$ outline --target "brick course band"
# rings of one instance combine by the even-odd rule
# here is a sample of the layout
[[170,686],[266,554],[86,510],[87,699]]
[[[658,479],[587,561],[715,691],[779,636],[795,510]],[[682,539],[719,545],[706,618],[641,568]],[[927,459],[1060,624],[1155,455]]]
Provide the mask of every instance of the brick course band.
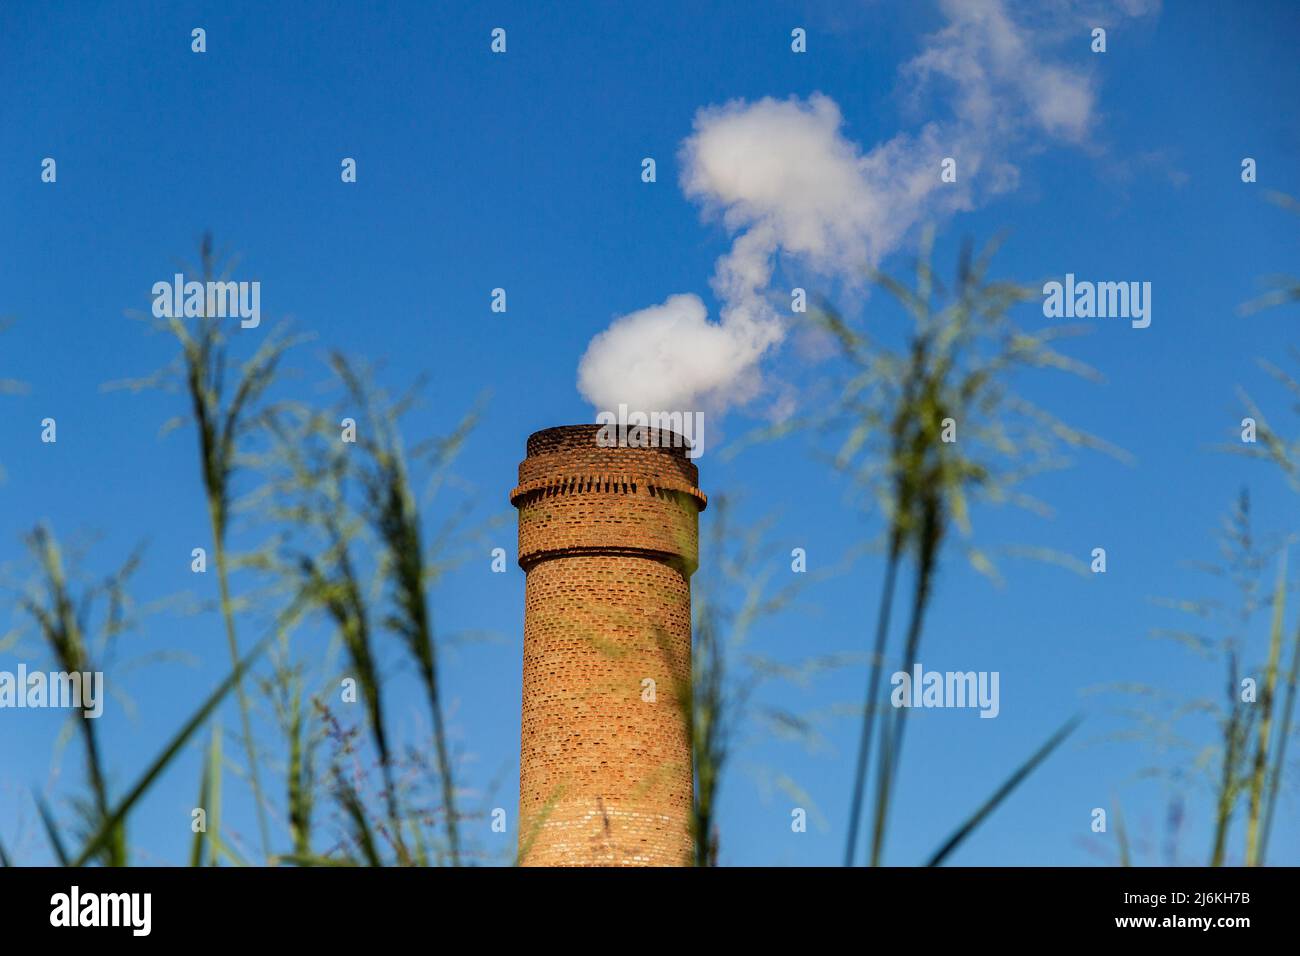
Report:
[[679,700],[689,700],[691,632],[689,576],[698,564],[698,515],[708,502],[698,488],[698,471],[681,447],[599,447],[595,424],[546,429],[530,436],[511,501],[519,510],[519,563],[527,573],[524,640],[519,845],[522,865],[549,866],[689,865],[692,849],[689,827],[693,782],[686,710]]

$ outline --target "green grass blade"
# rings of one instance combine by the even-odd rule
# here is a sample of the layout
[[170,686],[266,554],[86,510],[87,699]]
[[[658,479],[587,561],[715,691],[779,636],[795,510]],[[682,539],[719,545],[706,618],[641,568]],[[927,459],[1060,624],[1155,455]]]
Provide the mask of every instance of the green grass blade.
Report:
[[1118,800],[1116,797],[1113,801],[1116,833],[1120,856],[1120,863],[1122,867],[1132,867],[1131,847]]
[[174,737],[112,812],[108,815],[71,865],[82,866],[100,850],[111,836],[115,827],[120,823],[191,737],[202,725],[271,641],[269,636],[262,640],[233,670]]
[[1075,717],[1068,721],[1036,752],[1009,777],[984,805],[979,808],[966,822],[962,824],[925,865],[930,866],[939,865],[989,816],[1012,791],[1074,731],[1081,722],[1082,717]]
[[[221,761],[220,750],[220,728],[217,724],[213,729],[210,743],[202,771],[198,807],[204,810],[206,817],[206,831],[213,832],[219,830],[220,820],[219,810]],[[203,847],[205,840],[205,831],[195,832],[191,852],[190,867],[203,867]],[[217,865],[218,861],[215,840],[207,839],[211,852],[210,859],[211,865]]]
[[1285,765],[1287,745],[1291,732],[1297,688],[1300,678],[1300,623],[1297,623],[1291,666],[1286,687],[1286,695],[1279,732],[1278,750],[1274,758],[1270,784],[1259,847],[1259,865],[1264,865],[1282,776]]
[[372,830],[366,817],[365,809],[358,794],[352,786],[339,778],[339,799],[352,823],[354,835],[368,864],[373,867],[379,867],[383,865],[378,853]]
[[553,789],[545,804],[534,818],[527,834],[525,834],[517,853],[514,863],[516,867],[522,866],[527,858],[535,840],[550,815],[564,794],[565,790],[564,784],[560,784]]
[[304,735],[300,683],[296,680],[294,684],[289,731],[290,753],[288,776],[289,820],[295,855],[310,856],[311,830],[311,781],[306,778],[303,739]]
[[208,758],[208,776],[211,783],[211,791],[209,795],[210,807],[208,815],[208,835],[212,850],[209,864],[215,866],[219,864],[219,857],[223,853],[233,861],[238,862],[226,849],[220,835],[221,829],[222,775],[223,772],[222,735],[221,726],[218,722],[213,728]]
[[[193,835],[189,867],[202,867],[203,860],[204,830],[196,830]],[[205,760],[201,773],[200,786],[196,805],[206,814],[210,787],[208,765]]]
[[59,834],[56,820],[47,802],[39,794],[35,794],[38,811],[55,855],[61,866],[67,867],[69,863],[69,858],[65,847]]
[[1259,699],[1260,709],[1257,744],[1251,773],[1247,825],[1245,861],[1247,866],[1258,865],[1260,827],[1268,765],[1276,690],[1284,632],[1287,554],[1284,549],[1280,558],[1278,577],[1274,596],[1268,661],[1264,675],[1262,692]]
[[210,829],[208,836],[213,848],[213,861],[210,865],[217,865],[216,861],[223,856],[237,867],[247,867],[249,864],[224,842],[219,833]]

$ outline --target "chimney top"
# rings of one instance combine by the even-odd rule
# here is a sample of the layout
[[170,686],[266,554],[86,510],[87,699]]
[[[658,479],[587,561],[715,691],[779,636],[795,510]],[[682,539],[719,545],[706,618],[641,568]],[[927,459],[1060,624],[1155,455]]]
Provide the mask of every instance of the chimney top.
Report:
[[[617,427],[591,423],[550,427],[532,433],[527,440],[526,456],[531,457],[568,451],[573,451],[597,447],[597,439],[602,428],[610,427],[614,435],[619,437],[619,445],[609,447],[628,447],[622,436],[618,436]],[[645,426],[639,429],[645,440],[644,444],[638,443],[637,448],[687,460],[688,443],[684,437],[673,431]]]

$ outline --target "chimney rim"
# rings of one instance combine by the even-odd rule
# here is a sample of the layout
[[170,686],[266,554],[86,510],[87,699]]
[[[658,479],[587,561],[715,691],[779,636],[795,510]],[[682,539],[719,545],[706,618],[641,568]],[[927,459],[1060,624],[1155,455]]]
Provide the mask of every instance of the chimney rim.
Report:
[[[530,458],[569,450],[596,446],[596,436],[605,426],[598,423],[583,423],[548,427],[532,432],[526,440],[526,457]],[[690,444],[684,436],[673,430],[636,425],[652,440],[646,444],[628,445],[622,441],[617,445],[607,447],[634,448],[641,451],[654,452],[689,460]]]

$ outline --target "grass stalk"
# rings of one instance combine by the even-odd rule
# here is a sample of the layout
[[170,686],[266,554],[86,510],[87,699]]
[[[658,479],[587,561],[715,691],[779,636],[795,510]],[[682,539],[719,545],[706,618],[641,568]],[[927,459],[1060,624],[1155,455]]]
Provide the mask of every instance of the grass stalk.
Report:
[[[249,764],[250,783],[255,803],[259,834],[264,856],[270,857],[270,837],[267,816],[260,779],[257,756],[251,721],[251,710],[241,671],[235,685],[241,726],[241,734]],[[209,489],[209,504],[213,534],[214,558],[218,577],[221,612],[224,623],[229,655],[236,665],[240,659],[234,619],[234,610],[229,585],[229,570],[226,558],[224,521]]]
[[[110,606],[105,628],[107,638],[113,638],[122,625],[120,614],[123,584],[139,563],[134,556],[104,584],[90,589],[79,598],[73,594],[65,570],[60,548],[48,528],[40,524],[27,536],[27,544],[38,565],[40,577],[39,591],[25,595],[19,605],[35,622],[61,670],[66,673],[93,673],[95,669],[87,642],[85,617],[97,596],[108,595]],[[100,824],[109,814],[109,796],[99,741],[93,720],[79,710],[73,715],[82,740],[93,804],[93,822]],[[104,843],[102,861],[107,866],[125,866],[127,862],[126,829],[118,827]],[[53,818],[45,819],[44,810],[42,816],[48,830],[53,824]]]
[[[205,297],[196,316],[172,316],[153,320],[179,342],[180,354],[169,366],[142,382],[126,383],[134,387],[166,385],[170,376],[179,380],[188,400],[198,439],[201,478],[204,489],[228,653],[237,678],[236,696],[240,713],[240,726],[263,854],[270,860],[270,832],[252,724],[251,707],[239,661],[240,654],[230,576],[228,531],[233,495],[233,483],[245,436],[256,417],[255,407],[277,378],[280,359],[294,341],[272,334],[265,336],[251,357],[239,369],[232,388],[227,390],[227,374],[230,356],[222,326],[225,319],[209,314],[209,303]],[[199,280],[206,289],[212,281],[230,281],[230,262],[219,275],[211,234],[204,234],[200,246]]]
[[1238,702],[1238,691],[1236,653],[1230,650],[1227,656],[1228,676],[1227,689],[1229,710],[1224,727],[1224,744],[1217,797],[1210,866],[1222,866],[1225,860],[1228,830],[1237,798],[1238,784],[1236,774],[1243,717]]
[[[917,575],[913,585],[913,595],[905,647],[903,671],[910,674],[917,659],[926,611],[932,594],[932,583],[940,536],[938,510],[926,506],[920,536]],[[882,728],[882,745],[879,758],[880,767],[877,779],[878,789],[870,859],[872,867],[880,865],[883,854],[889,808],[902,752],[904,722],[909,707],[890,708]]]
[[1082,719],[1075,717],[1068,721],[1059,729],[997,789],[993,795],[952,834],[927,862],[926,866],[938,866],[1013,792],[1020,783],[1058,747],[1077,727]]
[[201,777],[198,806],[204,810],[206,818],[205,829],[194,834],[190,862],[191,867],[204,866],[204,849],[206,845],[208,856],[207,865],[215,866],[219,865],[219,858],[221,814],[220,810],[222,770],[222,732],[219,724],[215,724],[212,729]]
[[863,721],[854,778],[854,788],[851,800],[849,826],[845,849],[844,866],[852,866],[855,856],[873,734],[874,718],[877,710],[881,676],[902,544],[901,532],[896,528],[892,534],[878,609],[875,638],[864,700]]
[[1297,687],[1300,682],[1300,623],[1297,623],[1291,663],[1286,686],[1286,694],[1279,731],[1277,752],[1273,760],[1272,769],[1261,834],[1259,839],[1258,864],[1264,866],[1282,777],[1285,766],[1287,743],[1292,730]]
[[99,854],[121,826],[129,812],[144,795],[176,756],[253,664],[269,644],[269,637],[259,642],[235,667],[232,671],[177,732],[122,799],[113,808],[70,865],[76,867],[82,866]]
[[[432,570],[426,557],[419,505],[413,492],[397,422],[406,402],[386,407],[366,379],[339,353],[333,353],[330,361],[352,400],[364,410],[367,432],[357,440],[368,460],[356,466],[367,498],[366,516],[384,550],[385,569],[391,584],[390,593],[393,607],[384,624],[399,636],[414,661],[430,710],[436,764],[443,803],[449,855],[453,866],[461,865],[461,851],[453,764],[448,740],[440,680],[438,646],[425,586]],[[465,418],[451,436],[434,443],[435,468],[440,471],[451,463],[475,421],[473,413]]]
[[1113,800],[1116,836],[1120,855],[1120,865],[1127,868],[1132,866],[1132,859],[1131,848],[1127,830],[1118,800]]
[[1273,725],[1273,713],[1284,627],[1286,572],[1286,552],[1282,553],[1273,605],[1273,614],[1270,632],[1269,653],[1259,700],[1258,738],[1250,777],[1249,800],[1246,836],[1246,866],[1258,865],[1260,846],[1260,826]]
[[[892,798],[902,754],[907,715],[902,707],[875,719],[898,568],[906,560],[913,572],[910,616],[903,641],[902,663],[910,671],[918,655],[942,545],[952,524],[969,535],[969,497],[978,494],[996,503],[1011,500],[1037,511],[1045,510],[1038,502],[1011,490],[1030,475],[1061,465],[1060,447],[1089,448],[1124,457],[1117,449],[1068,425],[1009,390],[1009,375],[1020,369],[1054,369],[1097,380],[1094,370],[1056,351],[1051,341],[1078,329],[1026,332],[1011,321],[1011,308],[1036,297],[1033,288],[985,279],[997,242],[974,255],[970,243],[963,246],[952,292],[944,289],[929,265],[934,233],[924,231],[912,289],[878,270],[871,270],[873,282],[888,292],[911,320],[903,348],[892,350],[852,327],[832,309],[822,307],[816,318],[839,346],[850,373],[823,427],[847,432],[836,457],[837,467],[851,468],[857,487],[875,496],[886,518],[889,543],[859,744],[844,861],[850,866],[855,858],[874,738],[878,735],[870,864],[881,863]],[[983,573],[994,574],[990,560],[976,549],[967,549],[971,564]]]

